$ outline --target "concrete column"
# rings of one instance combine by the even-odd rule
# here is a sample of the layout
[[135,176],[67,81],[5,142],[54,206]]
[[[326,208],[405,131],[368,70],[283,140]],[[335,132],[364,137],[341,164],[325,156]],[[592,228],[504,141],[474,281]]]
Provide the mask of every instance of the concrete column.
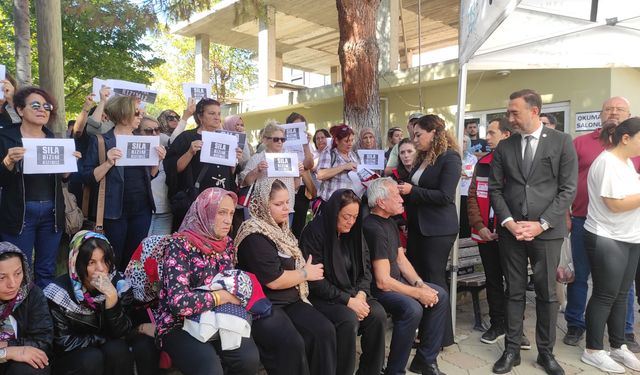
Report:
[[[282,53],[276,53],[275,62],[275,74],[274,79],[282,81],[283,79],[283,57]],[[273,93],[276,94],[281,94],[283,90],[279,89],[273,89]]]
[[[258,44],[258,84],[260,94],[266,96],[275,94],[276,90],[272,89],[269,84],[269,79],[277,77],[276,60],[276,40],[275,9],[271,6],[267,6],[265,14],[259,21]],[[280,76],[283,74],[280,71]]]
[[376,25],[376,35],[380,53],[378,67],[380,73],[397,70],[399,61],[399,27],[400,7],[399,0],[381,0],[378,10],[378,15]]
[[210,75],[209,53],[209,49],[210,41],[209,35],[205,34],[196,34],[195,53],[195,79],[196,83],[209,83]]
[[341,67],[339,66],[331,66],[331,72],[330,74],[331,84],[335,84],[341,82]]

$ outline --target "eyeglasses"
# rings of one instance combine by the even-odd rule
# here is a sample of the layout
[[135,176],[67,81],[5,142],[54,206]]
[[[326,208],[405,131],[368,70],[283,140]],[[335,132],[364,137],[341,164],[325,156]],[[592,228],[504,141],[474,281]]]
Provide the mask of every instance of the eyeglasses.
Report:
[[180,116],[176,115],[175,116],[173,115],[168,115],[167,117],[166,115],[166,120],[169,121],[178,121],[180,120]]
[[142,129],[145,134],[151,135],[155,133],[159,133],[160,132],[160,128],[158,127],[154,127],[156,128],[146,128]]
[[282,143],[286,142],[287,139],[283,137],[264,137],[268,140],[271,140],[276,143]]
[[45,110],[46,111],[51,112],[53,109],[54,108],[52,104],[48,103],[41,103],[37,101],[33,101],[30,105],[31,108],[36,111],[40,110],[41,108]]
[[611,113],[615,112],[624,113],[628,111],[626,108],[620,107],[605,107],[603,111],[604,112]]

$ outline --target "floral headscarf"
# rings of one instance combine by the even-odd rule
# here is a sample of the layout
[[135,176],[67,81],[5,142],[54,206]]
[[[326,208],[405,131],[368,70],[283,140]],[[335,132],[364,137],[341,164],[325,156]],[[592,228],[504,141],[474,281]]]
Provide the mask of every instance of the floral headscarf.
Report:
[[12,328],[5,329],[5,327],[12,327],[9,321],[9,317],[26,298],[32,286],[31,272],[28,264],[22,251],[16,246],[9,242],[0,242],[0,254],[10,253],[14,253],[18,254],[22,264],[23,279],[19,289],[16,295],[12,300],[6,301],[0,301],[0,341],[7,341],[15,338],[15,333]]
[[[289,228],[288,221],[278,225],[270,214],[269,205],[269,198],[273,183],[278,179],[274,178],[264,178],[255,182],[253,194],[252,194],[249,207],[251,218],[243,223],[240,227],[236,239],[236,245],[239,245],[248,235],[256,233],[261,234],[273,241],[280,252],[294,258],[296,269],[301,269],[305,266],[305,261],[302,253],[298,246],[298,241]],[[301,300],[308,302],[308,293],[309,295],[308,283],[305,281],[295,287],[299,290]]]
[[213,226],[221,200],[225,196],[231,197],[234,203],[233,208],[237,203],[237,195],[233,193],[220,188],[208,188],[201,193],[192,204],[183,221],[179,229],[180,233],[186,236],[188,240],[202,252],[207,255],[213,252],[219,253],[223,252],[226,248],[229,238],[229,236],[221,239],[216,237]]
[[226,117],[223,124],[223,128],[228,131],[236,131],[236,124],[241,117],[237,115],[232,115]]

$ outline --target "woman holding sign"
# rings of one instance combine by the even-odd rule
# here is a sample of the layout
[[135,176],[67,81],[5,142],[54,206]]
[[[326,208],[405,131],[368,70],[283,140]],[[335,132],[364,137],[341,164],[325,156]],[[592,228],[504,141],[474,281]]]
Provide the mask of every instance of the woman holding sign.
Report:
[[[214,99],[202,98],[195,107],[194,119],[197,125],[196,129],[188,130],[180,134],[171,145],[164,163],[170,200],[178,193],[189,190],[193,190],[195,185],[199,185],[199,191],[212,187],[218,187],[230,191],[234,191],[236,186],[234,173],[236,168],[224,165],[206,163],[201,161],[201,149],[203,148],[202,131],[211,132],[222,129],[220,113],[220,103]],[[178,212],[174,209],[174,220],[173,225],[174,231],[179,227],[187,211]],[[236,162],[242,158],[242,149],[236,148]]]
[[330,128],[330,133],[332,137],[332,142],[331,149],[321,153],[317,169],[317,178],[321,183],[319,193],[320,198],[325,202],[328,201],[332,194],[339,189],[349,189],[353,188],[353,183],[348,173],[352,171],[355,172],[360,161],[358,155],[352,151],[354,140],[354,132],[347,124],[340,124]]
[[[23,139],[34,139],[55,138],[54,134],[46,127],[47,123],[56,116],[54,99],[45,91],[36,87],[27,87],[18,91],[13,98],[17,112],[22,118],[22,125],[4,129],[0,134],[0,154],[2,161],[0,168],[0,184],[2,191],[0,206],[0,232],[4,240],[13,243],[23,251],[30,265],[35,247],[35,283],[42,288],[54,279],[58,247],[65,227],[65,207],[61,184],[66,175],[51,173],[24,173],[24,160],[26,152],[37,153],[40,159],[49,158],[41,145],[42,155],[39,150],[28,150],[23,147]],[[64,161],[60,145],[46,151],[54,151],[51,161]],[[74,152],[76,158],[80,157],[80,153]]]
[[[130,96],[118,96],[110,99],[105,106],[105,113],[115,123],[115,127],[103,135],[106,155],[102,164],[98,152],[98,140],[96,136],[91,137],[85,162],[82,169],[82,176],[85,183],[96,187],[102,179],[106,178],[104,213],[104,232],[113,247],[116,257],[115,264],[118,270],[124,271],[133,253],[142,240],[147,236],[153,212],[155,208],[151,184],[151,179],[158,175],[160,166],[122,166],[116,165],[118,160],[126,156],[132,150],[122,150],[116,147],[116,136],[132,136],[134,129],[138,129],[141,119],[141,114],[137,108],[138,100]],[[166,152],[162,145],[149,152],[156,152],[160,162],[164,159]]]

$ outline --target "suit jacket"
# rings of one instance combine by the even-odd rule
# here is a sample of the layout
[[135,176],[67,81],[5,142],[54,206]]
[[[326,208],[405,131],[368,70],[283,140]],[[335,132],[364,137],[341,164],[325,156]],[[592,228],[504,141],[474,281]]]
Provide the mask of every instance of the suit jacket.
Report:
[[565,216],[576,194],[578,166],[576,153],[569,135],[546,127],[542,130],[529,176],[523,176],[522,136],[518,133],[500,142],[495,151],[492,163],[489,184],[491,203],[497,217],[502,221],[510,216],[517,221],[523,220],[522,211],[523,203],[528,205],[528,220],[535,221],[543,219],[552,227],[540,234],[537,238],[544,239],[558,239],[568,235]]
[[[437,157],[433,165],[426,168],[420,177],[418,186],[414,185],[409,195],[404,197],[409,223],[414,222],[423,236],[436,236],[457,234],[459,230],[458,215],[455,203],[455,194],[461,174],[462,164],[460,154],[453,150],[449,150]],[[420,166],[415,166],[409,179],[415,174]]]

